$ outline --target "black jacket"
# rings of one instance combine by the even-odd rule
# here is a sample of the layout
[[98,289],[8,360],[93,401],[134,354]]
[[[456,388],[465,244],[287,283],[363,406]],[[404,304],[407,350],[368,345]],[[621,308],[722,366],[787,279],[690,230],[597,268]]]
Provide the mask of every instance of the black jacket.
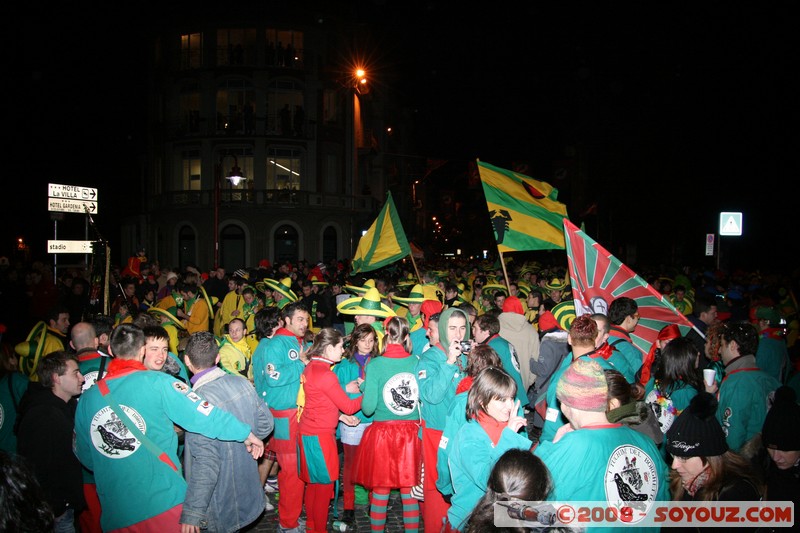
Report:
[[55,515],[58,516],[64,513],[68,505],[78,511],[85,507],[83,492],[83,478],[82,467],[72,449],[73,439],[74,419],[77,402],[74,398],[66,403],[50,391],[33,381],[20,402],[16,426],[18,454],[24,457],[33,468],[35,474]]

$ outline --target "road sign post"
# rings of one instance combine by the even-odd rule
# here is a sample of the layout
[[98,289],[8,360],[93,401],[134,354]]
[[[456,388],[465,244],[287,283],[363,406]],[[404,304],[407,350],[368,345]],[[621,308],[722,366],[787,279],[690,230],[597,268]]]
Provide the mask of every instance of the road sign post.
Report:
[[[59,213],[78,213],[88,216],[98,213],[98,190],[95,188],[71,185],[48,183],[48,211]],[[58,254],[63,253],[73,253],[86,254],[86,262],[88,267],[89,255],[92,251],[91,241],[70,241],[48,240],[48,253]],[[54,239],[58,239],[58,217],[54,217]],[[54,278],[58,276],[58,261],[57,254],[54,258]],[[88,224],[84,234],[88,239]]]

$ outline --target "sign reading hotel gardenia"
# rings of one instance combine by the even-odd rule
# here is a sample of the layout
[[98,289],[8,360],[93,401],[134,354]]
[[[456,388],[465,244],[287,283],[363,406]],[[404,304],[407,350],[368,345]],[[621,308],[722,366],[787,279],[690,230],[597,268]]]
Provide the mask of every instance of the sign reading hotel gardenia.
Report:
[[84,213],[94,214],[98,214],[98,190],[94,188],[70,185],[52,184],[48,184],[48,210],[56,212]]

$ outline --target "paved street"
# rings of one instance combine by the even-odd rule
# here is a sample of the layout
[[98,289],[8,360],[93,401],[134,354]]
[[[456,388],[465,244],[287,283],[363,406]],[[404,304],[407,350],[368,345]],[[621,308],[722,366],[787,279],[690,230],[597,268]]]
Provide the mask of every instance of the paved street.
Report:
[[[258,521],[249,528],[245,530],[249,533],[266,532],[272,533],[278,530],[277,501],[275,493],[269,494],[271,503],[277,508],[273,511],[265,512]],[[393,492],[390,498],[390,508],[387,514],[386,532],[400,532],[403,530],[402,513],[402,503],[398,493]],[[365,533],[370,531],[369,519],[367,515],[368,511],[368,505],[356,506],[356,513],[357,529],[347,531],[358,531]],[[342,505],[343,502],[340,494],[337,507],[340,517],[343,510]],[[331,531],[331,525],[333,518],[331,512],[331,519],[329,523],[329,531]],[[420,516],[420,532],[423,528],[422,520]]]

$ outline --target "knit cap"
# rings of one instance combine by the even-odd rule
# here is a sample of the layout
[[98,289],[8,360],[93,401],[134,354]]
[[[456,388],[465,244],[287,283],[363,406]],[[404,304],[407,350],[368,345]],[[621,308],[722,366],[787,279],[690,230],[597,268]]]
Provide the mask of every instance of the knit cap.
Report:
[[597,362],[579,358],[568,367],[558,382],[556,390],[556,397],[564,404],[572,408],[584,411],[604,412],[607,408],[607,400],[608,388],[604,372]]
[[788,386],[782,386],[776,390],[774,402],[766,415],[762,431],[762,442],[766,448],[783,451],[800,451],[800,426],[798,422],[800,418],[800,405],[798,405],[795,390]]
[[673,456],[682,457],[699,457],[718,456],[723,454],[729,449],[724,432],[716,417],[718,402],[714,396],[706,392],[699,392],[690,402],[689,406],[676,418],[667,432],[666,450]]

